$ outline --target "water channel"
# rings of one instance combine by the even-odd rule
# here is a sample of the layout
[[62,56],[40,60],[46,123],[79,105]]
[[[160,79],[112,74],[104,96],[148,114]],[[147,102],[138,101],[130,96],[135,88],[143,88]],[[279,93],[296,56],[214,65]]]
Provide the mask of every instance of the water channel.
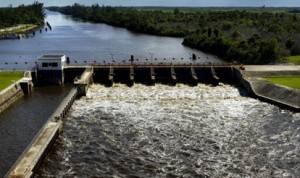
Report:
[[40,129],[42,127],[58,106],[71,87],[69,84],[64,86],[52,86],[36,87],[31,95],[26,95],[20,99],[0,114],[0,177],[3,177],[13,164],[26,148],[31,141],[35,136]]
[[146,86],[137,84],[130,88],[125,85],[116,84],[109,88],[96,84],[91,87],[86,96],[75,102],[65,121],[64,131],[44,163],[39,173],[40,177],[194,177],[300,177],[300,114],[281,109],[275,106],[250,98],[243,90],[227,85],[215,87],[199,84],[196,88],[179,84],[174,87],[157,84],[156,86]]
[[[174,87],[158,84],[152,87],[137,84],[130,88],[124,85],[116,84],[109,88],[95,84],[88,92],[87,96],[75,101],[65,121],[64,131],[44,162],[37,177],[177,177],[199,177],[203,176],[218,177],[279,177],[300,176],[299,152],[300,138],[300,115],[251,98],[242,90],[234,86],[224,85],[213,87],[202,84],[194,87],[179,84]],[[181,46],[182,38],[161,37],[132,33],[125,29],[113,27],[102,24],[95,24],[79,21],[55,12],[48,12],[47,20],[53,27],[52,31],[42,33],[28,39],[0,41],[0,69],[23,69],[32,67],[37,57],[44,54],[65,54],[70,57],[73,64],[75,60],[90,63],[95,60],[99,63],[115,60],[121,62],[133,55],[143,63],[153,55],[153,61],[156,57],[158,62],[190,62],[191,53],[196,53],[199,57],[198,62],[221,62],[215,57]],[[29,143],[34,135],[41,127],[67,91],[61,87],[56,86],[35,89],[34,94],[23,98],[0,115],[0,151],[0,176],[2,177]],[[26,112],[30,115],[21,115]],[[17,112],[20,116],[16,117]]]

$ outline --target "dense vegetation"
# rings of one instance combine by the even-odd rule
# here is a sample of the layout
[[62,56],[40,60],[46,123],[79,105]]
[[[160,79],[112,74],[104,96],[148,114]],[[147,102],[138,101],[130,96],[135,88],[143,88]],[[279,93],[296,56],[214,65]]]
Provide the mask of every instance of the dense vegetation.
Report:
[[189,10],[176,8],[171,10],[127,8],[98,6],[98,4],[88,7],[78,4],[73,4],[75,5],[59,8],[52,7],[51,10],[55,10],[88,21],[104,23],[115,26],[124,27],[132,31],[150,34],[179,37],[184,37],[183,44],[200,50],[214,54],[228,61],[236,61],[248,64],[264,64],[273,63],[282,58],[282,56],[296,55],[300,54],[300,18],[298,14],[275,10],[269,11],[264,8],[253,10],[213,10],[193,9]]
[[25,6],[26,5],[21,5],[15,8],[11,7],[5,8],[0,8],[0,28],[4,28],[14,26],[20,24],[30,24],[41,25],[45,22],[44,21],[45,14],[43,10],[43,4],[41,3],[35,2],[31,5]]

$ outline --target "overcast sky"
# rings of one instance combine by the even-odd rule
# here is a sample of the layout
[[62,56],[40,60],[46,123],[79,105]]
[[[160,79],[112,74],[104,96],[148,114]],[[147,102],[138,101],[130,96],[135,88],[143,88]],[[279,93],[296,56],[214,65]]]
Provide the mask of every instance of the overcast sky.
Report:
[[[38,0],[38,2],[44,3],[44,6],[60,6],[71,5],[75,3],[75,2],[86,5],[89,5],[97,3],[100,5],[121,6],[172,6],[177,7],[175,6],[204,7],[208,7],[215,6],[213,7],[232,6],[263,6],[263,5],[271,7],[300,7],[300,0]],[[31,4],[36,0],[0,0],[0,7],[7,7],[10,5],[17,6],[21,4]]]

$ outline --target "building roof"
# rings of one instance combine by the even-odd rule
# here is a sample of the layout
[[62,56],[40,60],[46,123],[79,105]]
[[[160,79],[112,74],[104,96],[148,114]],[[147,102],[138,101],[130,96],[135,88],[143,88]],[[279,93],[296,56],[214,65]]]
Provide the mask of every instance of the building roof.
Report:
[[40,60],[56,60],[61,59],[66,55],[44,55],[38,58]]

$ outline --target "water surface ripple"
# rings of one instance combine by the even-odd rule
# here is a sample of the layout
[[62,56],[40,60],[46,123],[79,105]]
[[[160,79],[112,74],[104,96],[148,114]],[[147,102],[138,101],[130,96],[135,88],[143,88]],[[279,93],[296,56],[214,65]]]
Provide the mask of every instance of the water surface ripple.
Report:
[[86,96],[75,102],[65,122],[64,131],[51,153],[47,158],[39,172],[39,176],[72,177],[174,177],[300,177],[300,115],[286,110],[282,110],[275,106],[247,97],[243,91],[228,85],[213,87],[202,85],[191,87],[184,85],[178,85],[174,87],[157,84],[156,86],[135,85],[131,88],[124,85],[115,84],[111,89],[100,85],[92,85]]

